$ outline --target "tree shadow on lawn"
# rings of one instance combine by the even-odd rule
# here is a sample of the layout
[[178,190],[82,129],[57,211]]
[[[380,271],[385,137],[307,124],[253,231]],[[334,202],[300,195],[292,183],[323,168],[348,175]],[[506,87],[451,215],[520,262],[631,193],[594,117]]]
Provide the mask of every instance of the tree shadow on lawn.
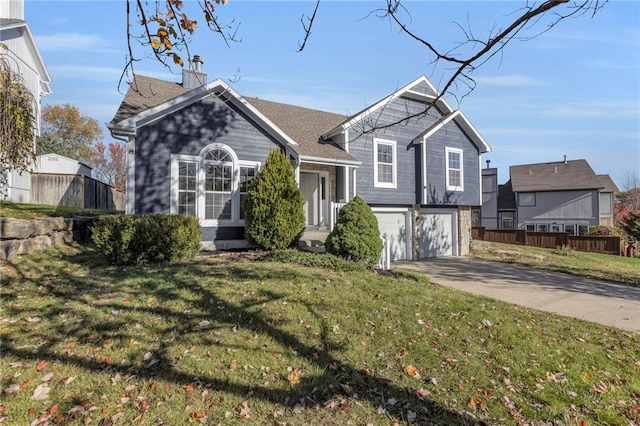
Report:
[[[330,308],[318,302],[291,300],[292,296],[257,287],[251,297],[238,304],[227,301],[216,292],[219,286],[236,286],[241,281],[261,281],[273,279],[295,282],[316,279],[311,269],[278,267],[274,269],[255,268],[251,262],[216,262],[204,257],[192,262],[168,265],[117,268],[98,264],[96,256],[84,248],[79,254],[65,258],[73,267],[48,272],[45,265],[24,258],[14,266],[25,282],[9,280],[3,293],[10,293],[13,301],[21,291],[37,291],[43,296],[43,305],[30,307],[5,306],[9,317],[37,317],[52,324],[52,329],[41,341],[37,349],[16,347],[11,339],[4,339],[3,354],[23,360],[39,361],[43,359],[73,365],[91,373],[100,372],[133,376],[146,379],[161,379],[182,387],[194,383],[195,374],[181,369],[181,361],[171,357],[169,349],[176,338],[194,345],[221,346],[229,349],[260,350],[246,345],[215,340],[216,330],[230,330],[249,333],[280,345],[279,352],[294,354],[322,373],[311,377],[302,376],[299,386],[285,389],[268,388],[260,383],[253,385],[231,380],[224,372],[198,376],[199,382],[211,385],[212,389],[232,393],[241,398],[258,399],[292,408],[322,408],[324,403],[335,398],[369,404],[373,408],[383,406],[388,417],[407,422],[407,410],[414,411],[416,424],[484,424],[464,413],[456,412],[432,400],[418,398],[414,389],[399,386],[389,380],[353,366],[348,359],[341,359],[342,343],[332,340],[330,325],[321,312]],[[132,331],[128,314],[141,314],[157,329],[151,337],[153,344],[141,344],[140,355],[123,363],[109,364],[102,360],[59,350],[67,341],[75,339],[82,343],[99,345],[107,341],[128,342],[132,339],[142,339]],[[276,318],[271,318],[259,306],[285,300],[301,305],[321,325],[318,333],[308,333],[304,340],[290,331]],[[132,283],[125,300],[116,283],[124,279]],[[144,305],[142,301],[153,297],[158,303]],[[393,405],[384,403],[392,398],[398,401]],[[148,350],[153,355],[140,361]],[[103,315],[96,315],[95,309],[100,309]],[[47,302],[47,298],[53,298],[55,303]]]

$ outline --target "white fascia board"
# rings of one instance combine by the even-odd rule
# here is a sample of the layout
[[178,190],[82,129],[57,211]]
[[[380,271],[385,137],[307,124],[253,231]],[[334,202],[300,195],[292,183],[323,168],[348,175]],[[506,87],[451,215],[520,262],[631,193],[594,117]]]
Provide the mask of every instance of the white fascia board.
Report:
[[457,110],[452,113],[448,115],[441,117],[439,121],[431,126],[415,138],[414,138],[413,142],[419,144],[423,143],[425,140],[438,131],[457,116],[461,114],[460,110]]
[[306,156],[302,155],[299,157],[301,162],[312,164],[327,165],[345,165],[349,166],[358,167],[362,164],[361,161],[353,160],[349,160],[333,159],[320,157]]
[[456,121],[470,136],[476,145],[480,149],[480,153],[492,152],[492,148],[488,144],[462,112],[460,112]]
[[467,133],[473,142],[478,148],[481,154],[484,153],[491,152],[492,149],[469,121],[461,110],[455,110],[454,112],[442,118],[437,124],[433,125],[415,138],[414,138],[413,142],[419,144],[423,142],[442,128],[453,119]]
[[135,131],[135,128],[145,125],[158,120],[169,114],[192,104],[210,95],[216,96],[222,99],[227,96],[230,101],[248,115],[259,123],[263,123],[265,130],[270,130],[274,137],[280,140],[284,145],[295,146],[299,145],[295,141],[227,84],[221,79],[217,79],[202,87],[198,87],[182,95],[178,96],[152,108],[146,110],[112,125],[109,128],[117,129],[124,132],[128,129]]
[[[341,124],[321,136],[324,139],[329,139],[334,135],[347,129],[367,116],[375,112],[404,94],[420,83],[425,82],[436,94],[437,92],[433,86],[425,76],[421,76],[415,80],[388,96],[363,111],[356,116]],[[422,94],[422,96],[426,96],[426,94]]]

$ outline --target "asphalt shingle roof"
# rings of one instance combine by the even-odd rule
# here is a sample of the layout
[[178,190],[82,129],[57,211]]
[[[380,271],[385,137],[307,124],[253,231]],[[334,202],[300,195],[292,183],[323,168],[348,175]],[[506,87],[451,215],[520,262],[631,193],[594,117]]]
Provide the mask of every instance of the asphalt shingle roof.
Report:
[[597,175],[597,177],[603,187],[604,188],[600,191],[603,192],[618,192],[618,188],[609,175],[605,174],[603,175]]
[[512,166],[509,168],[510,172],[510,177],[513,191],[517,193],[522,192],[551,191],[591,189],[598,189],[604,186],[598,177],[594,172],[585,159],[565,161]]
[[[333,160],[356,161],[356,159],[333,142],[321,140],[320,136],[324,133],[345,121],[348,117],[343,115],[275,102],[254,98],[243,98],[270,120],[299,145],[291,147],[299,154],[305,156]],[[115,124],[125,119],[170,100],[187,92],[179,83],[170,82],[140,75],[136,75],[114,117],[111,123]]]
[[181,95],[187,92],[180,83],[170,82],[140,75],[136,75],[130,86],[111,123],[117,123],[141,112],[159,105],[171,99]]
[[321,135],[344,121],[347,117],[343,115],[301,107],[253,98],[244,98],[295,141],[300,145],[294,148],[300,155],[320,158],[356,161],[353,157],[333,142],[320,140]]

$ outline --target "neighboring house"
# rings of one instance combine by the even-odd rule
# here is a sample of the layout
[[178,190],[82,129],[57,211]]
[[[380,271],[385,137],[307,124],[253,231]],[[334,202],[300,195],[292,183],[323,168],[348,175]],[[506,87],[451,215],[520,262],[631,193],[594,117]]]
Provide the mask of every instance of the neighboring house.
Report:
[[[496,196],[498,201],[495,205],[487,202],[483,204],[482,217],[497,217],[497,229],[524,229],[528,231],[549,232],[567,232],[573,235],[586,235],[590,227],[598,225],[613,226],[613,208],[614,194],[618,189],[608,175],[596,175],[586,160],[568,160],[564,161],[512,166],[510,168],[510,180],[504,185],[498,185]],[[485,223],[483,218],[483,226],[489,227],[489,222]],[[483,170],[483,176],[488,175],[488,171]]]
[[137,75],[109,127],[113,136],[128,143],[127,213],[171,213],[197,216],[204,231],[203,247],[221,249],[245,246],[242,202],[248,187],[273,149],[282,149],[291,161],[305,201],[305,216],[308,229],[330,229],[333,215],[342,204],[358,194],[371,206],[378,219],[382,235],[389,241],[393,260],[464,254],[468,251],[472,209],[481,206],[480,155],[491,149],[461,112],[452,109],[443,99],[429,112],[401,124],[363,134],[362,129],[373,122],[382,125],[421,111],[438,94],[425,77],[421,77],[357,114],[349,116],[242,96],[220,79],[208,83],[197,56],[194,70],[183,69],[183,83],[179,84]]
[[[51,79],[27,23],[24,19],[24,0],[1,0],[0,5],[0,43],[6,46],[7,50],[0,48],[0,55],[6,56],[13,71],[22,76],[24,84],[33,95],[35,102],[33,107],[36,119],[35,135],[40,136],[40,103],[41,97],[51,93],[50,85]],[[15,202],[30,202],[31,194],[31,180],[29,172],[19,173],[13,169],[6,175],[7,183],[0,197]]]
[[36,164],[33,173],[59,174],[64,175],[83,175],[88,177],[92,177],[92,167],[82,162],[54,153],[41,155],[36,157]]

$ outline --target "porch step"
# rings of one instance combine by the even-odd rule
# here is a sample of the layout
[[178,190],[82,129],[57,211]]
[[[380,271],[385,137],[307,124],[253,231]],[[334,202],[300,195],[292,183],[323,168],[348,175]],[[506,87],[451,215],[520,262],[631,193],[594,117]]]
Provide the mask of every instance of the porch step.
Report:
[[305,230],[302,235],[299,241],[298,245],[300,249],[315,252],[324,252],[324,243],[329,234],[329,230]]

